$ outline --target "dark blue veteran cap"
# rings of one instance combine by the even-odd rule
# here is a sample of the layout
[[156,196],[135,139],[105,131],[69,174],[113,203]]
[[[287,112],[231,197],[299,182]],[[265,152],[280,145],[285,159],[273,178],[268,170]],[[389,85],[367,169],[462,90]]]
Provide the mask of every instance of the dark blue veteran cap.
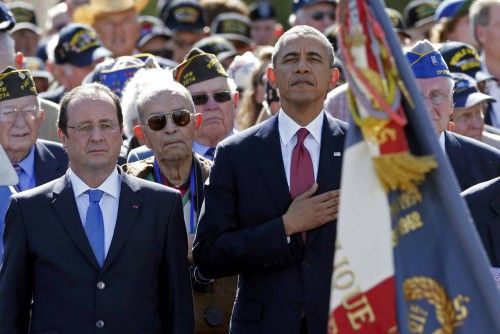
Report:
[[194,32],[203,31],[205,24],[201,5],[197,1],[191,0],[173,0],[165,5],[164,9],[162,9],[160,16],[167,28],[174,32],[181,31],[187,31]]
[[259,1],[254,3],[249,6],[249,17],[252,21],[256,20],[271,19],[275,19],[277,16],[275,8],[267,1]]
[[463,73],[450,73],[454,81],[454,88],[453,95],[454,107],[459,109],[464,108],[469,108],[474,106],[481,102],[488,101],[495,101],[490,95],[484,94],[479,91],[475,80],[471,77]]
[[72,23],[61,29],[58,35],[58,40],[54,50],[54,56],[56,64],[64,64],[68,63],[75,66],[80,67],[88,66],[97,60],[112,55],[111,51],[103,47],[99,38],[95,30],[88,25]]
[[336,0],[292,0],[292,10],[294,13],[305,6],[312,5],[318,3],[329,3],[336,4],[339,2]]
[[421,78],[447,77],[451,77],[449,69],[440,52],[434,48],[434,47],[427,39],[416,43],[410,50],[406,52],[406,57],[413,71],[416,78]]
[[4,3],[0,2],[0,32],[6,32],[13,28],[16,22],[16,21],[13,14],[9,9]]

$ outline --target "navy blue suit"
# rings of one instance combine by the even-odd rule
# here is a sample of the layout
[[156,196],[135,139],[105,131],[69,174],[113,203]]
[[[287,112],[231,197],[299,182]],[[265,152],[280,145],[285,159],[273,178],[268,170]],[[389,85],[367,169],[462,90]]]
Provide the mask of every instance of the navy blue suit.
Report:
[[[285,173],[281,151],[277,116],[267,121],[226,139],[218,145],[215,161],[205,188],[205,198],[193,250],[194,260],[204,275],[214,278],[239,274],[237,295],[233,309],[231,321],[231,333],[281,333],[294,334],[299,332],[302,315],[306,317],[308,333],[326,333],[334,249],[336,234],[336,220],[308,232],[306,246],[302,246],[300,234],[293,235],[288,244],[282,218],[292,201]],[[322,132],[320,156],[317,178],[320,193],[340,188],[340,179],[342,156],[333,152],[343,152],[346,124],[325,115]]]
[[451,132],[445,131],[445,147],[448,158],[452,166],[462,191],[474,185],[494,178],[500,175],[500,150],[473,139]]
[[41,139],[37,139],[35,145],[35,169],[36,187],[60,177],[65,174],[68,167],[68,157],[61,144],[54,142]]
[[[166,187],[127,175],[122,172],[118,214],[113,237],[104,265],[100,268],[92,251],[81,222],[71,184],[67,175],[39,187],[14,195],[6,217],[4,262],[0,272],[0,333],[57,333],[61,334],[118,333],[191,333],[195,330],[189,271],[187,261],[187,242],[180,195]],[[99,320],[103,321],[103,328],[96,328]]]
[[491,263],[495,267],[500,267],[500,176],[494,179],[477,185],[464,191],[462,195],[467,202],[475,224]]

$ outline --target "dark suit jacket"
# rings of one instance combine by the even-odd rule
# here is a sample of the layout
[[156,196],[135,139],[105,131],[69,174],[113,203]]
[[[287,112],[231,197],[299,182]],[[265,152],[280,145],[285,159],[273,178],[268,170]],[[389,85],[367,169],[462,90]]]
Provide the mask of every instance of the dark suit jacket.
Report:
[[462,195],[466,200],[473,218],[475,224],[491,263],[495,267],[500,267],[500,176],[494,179],[477,185],[464,191]]
[[[187,258],[187,243],[180,195],[165,187],[121,173],[121,188],[117,221],[111,245],[102,270],[98,265],[85,234],[78,212],[71,183],[67,175],[37,188],[15,195],[6,216],[4,264],[0,272],[0,333],[58,333],[62,334],[113,333],[192,333],[194,329],[193,308]],[[97,330],[96,323],[99,319],[104,322],[104,327]]]
[[35,146],[35,169],[36,187],[60,177],[65,174],[68,167],[68,157],[61,144],[54,142],[41,139],[37,139]]
[[[267,121],[229,138],[219,144],[209,179],[205,185],[205,201],[198,226],[193,252],[194,260],[203,274],[213,278],[239,274],[238,289],[231,320],[231,333],[299,333],[301,315],[305,313],[309,333],[326,333],[336,228],[336,221],[331,222],[308,232],[306,246],[302,246],[300,235],[294,235],[288,244],[282,218],[292,201],[284,170],[278,128],[278,117],[273,117]],[[333,153],[343,151],[345,132],[345,123],[335,120],[329,116],[325,116],[322,133],[322,138],[317,180],[319,184],[318,194],[339,188],[342,157]]]
[[451,132],[445,131],[445,147],[448,158],[452,166],[462,191],[474,185],[494,178],[500,175],[500,150],[470,138]]

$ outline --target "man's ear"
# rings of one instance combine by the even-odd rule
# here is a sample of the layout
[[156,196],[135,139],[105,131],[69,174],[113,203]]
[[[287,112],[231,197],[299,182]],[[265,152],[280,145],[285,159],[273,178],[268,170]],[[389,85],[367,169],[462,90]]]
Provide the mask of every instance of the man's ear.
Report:
[[447,126],[447,130],[451,132],[454,132],[455,128],[455,123],[452,121],[450,121]]
[[66,148],[66,143],[65,145],[66,140],[66,136],[61,128],[58,128],[57,131],[57,136],[62,144],[63,144],[63,147]]
[[234,102],[235,111],[238,107],[238,105],[240,97],[240,92],[238,91],[236,91],[235,94],[234,93],[232,100],[233,98],[233,104]]
[[269,82],[271,86],[275,89],[277,89],[276,75],[274,71],[274,68],[270,65],[267,69],[266,73],[268,82]]
[[330,80],[329,85],[330,90],[335,88],[337,85],[338,79],[339,81],[340,74],[339,70],[336,68],[332,68],[331,70],[330,68],[331,76]]
[[135,125],[133,129],[134,133],[134,135],[138,140],[141,145],[145,145],[149,147],[147,139],[140,125]]
[[195,130],[199,129],[201,126],[203,119],[203,117],[201,113],[196,113],[195,115],[194,113],[195,129]]

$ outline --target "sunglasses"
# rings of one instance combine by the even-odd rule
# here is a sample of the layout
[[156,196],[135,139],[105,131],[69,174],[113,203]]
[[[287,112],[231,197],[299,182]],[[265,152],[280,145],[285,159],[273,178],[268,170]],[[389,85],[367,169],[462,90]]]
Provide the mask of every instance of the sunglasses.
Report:
[[165,126],[167,121],[167,117],[171,115],[173,123],[178,126],[183,127],[189,124],[191,119],[191,113],[186,110],[178,110],[168,113],[157,114],[148,118],[146,123],[150,129],[154,131],[158,131],[162,130]]
[[[225,91],[223,92],[217,92],[212,95],[214,100],[219,103],[230,101],[232,97],[230,92],[229,91]],[[204,105],[208,102],[209,98],[209,96],[205,94],[199,94],[195,95],[192,95],[192,99],[194,104],[197,105]]]
[[324,12],[322,11],[317,11],[312,13],[311,18],[316,21],[319,21],[323,20],[326,16],[332,20],[333,22],[335,19],[335,12],[333,11]]

